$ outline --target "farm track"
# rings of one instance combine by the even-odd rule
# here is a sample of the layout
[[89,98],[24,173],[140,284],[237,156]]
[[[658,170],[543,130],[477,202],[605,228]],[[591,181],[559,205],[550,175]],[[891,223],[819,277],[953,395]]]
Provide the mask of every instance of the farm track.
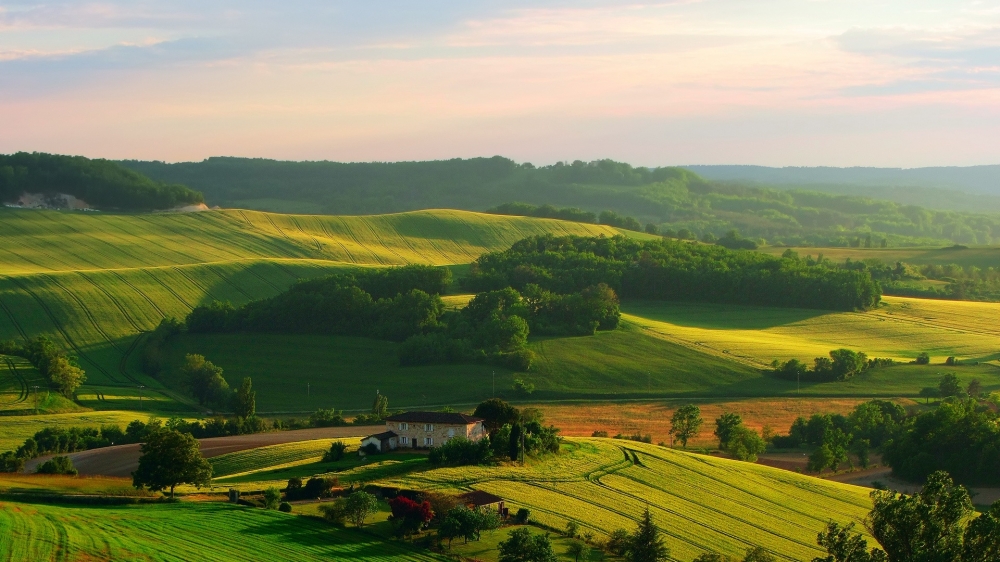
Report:
[[111,301],[136,332],[142,332],[143,330],[129,313],[119,300],[102,286],[82,272],[77,272],[77,274],[102,293]]
[[3,301],[4,300],[0,299],[0,309],[2,309],[23,340],[27,342],[29,339],[26,333],[14,315]]
[[165,318],[168,316],[149,295],[142,291],[118,271],[110,270],[108,271],[125,285],[130,288],[144,299],[158,314],[161,318]]
[[54,276],[47,274],[43,274],[42,277],[48,280],[58,287],[65,293],[69,295],[77,304],[91,323],[106,341],[117,351],[121,352],[121,350],[115,342],[96,319],[90,309],[75,292],[70,291],[60,282]]
[[7,365],[8,372],[11,374],[18,389],[18,397],[13,401],[8,403],[8,405],[14,405],[22,403],[26,401],[29,393],[27,383],[23,376],[19,373],[15,364],[10,358],[4,357],[5,364]]
[[282,292],[282,289],[265,277],[258,272],[254,270],[252,266],[247,266],[245,263],[241,264],[244,271],[255,277],[262,282],[269,286],[273,289],[278,293]]
[[188,308],[193,308],[193,305],[184,298],[171,287],[165,283],[150,271],[149,269],[143,270],[151,279],[162,287],[178,300],[181,303]]

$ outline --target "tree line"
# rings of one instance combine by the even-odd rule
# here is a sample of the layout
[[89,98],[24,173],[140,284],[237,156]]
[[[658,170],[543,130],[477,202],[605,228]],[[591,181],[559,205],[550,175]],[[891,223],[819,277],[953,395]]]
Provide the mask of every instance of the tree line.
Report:
[[[487,362],[523,370],[530,366],[532,354],[526,349],[528,334],[583,335],[616,328],[620,315],[617,294],[605,285],[599,284],[564,293],[529,285],[519,292],[508,287],[478,294],[461,311],[447,311],[440,297],[452,281],[450,271],[444,268],[412,265],[377,270],[363,270],[298,283],[286,292],[271,298],[252,302],[237,308],[228,303],[216,302],[194,308],[184,322],[188,332],[199,333],[252,331],[271,333],[320,333],[366,337],[403,342],[398,351],[400,365],[415,365],[441,363]],[[206,378],[218,382],[204,399],[208,401],[221,391],[221,375]],[[155,365],[160,353],[152,349],[142,355]],[[166,338],[175,329],[172,324],[161,328]],[[151,342],[159,342],[157,329]]]
[[870,369],[894,365],[894,360],[885,358],[869,358],[864,353],[842,348],[829,351],[829,357],[816,357],[812,367],[795,359],[791,359],[783,363],[777,360],[772,363],[772,374],[786,380],[816,382],[845,381]]
[[566,294],[603,283],[624,298],[697,301],[842,310],[865,310],[876,306],[881,296],[880,288],[868,272],[848,270],[824,264],[810,265],[799,260],[773,257],[754,252],[734,251],[718,246],[684,242],[675,240],[639,241],[622,236],[592,237],[540,235],[517,242],[508,250],[484,254],[474,262],[469,276],[463,279],[463,287],[474,291],[493,290],[508,286],[522,291],[529,285],[536,285],[546,290]]
[[62,194],[74,196],[97,208],[115,210],[163,210],[185,205],[204,203],[203,195],[182,185],[161,183],[111,161],[74,156],[19,152],[11,155],[0,155],[0,202],[16,201],[23,193],[35,193],[51,196]]
[[86,380],[85,371],[80,367],[76,357],[69,355],[63,350],[59,348],[49,339],[40,336],[23,344],[13,341],[0,341],[0,355],[10,355],[25,358],[38,370],[40,374],[48,379],[52,387],[68,398],[73,398],[75,392]]

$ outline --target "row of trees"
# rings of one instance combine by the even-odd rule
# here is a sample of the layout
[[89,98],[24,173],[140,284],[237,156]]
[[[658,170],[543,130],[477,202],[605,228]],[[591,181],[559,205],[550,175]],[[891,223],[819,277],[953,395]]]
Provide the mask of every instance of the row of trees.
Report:
[[603,283],[622,297],[801,307],[837,310],[866,310],[878,304],[882,292],[867,271],[848,270],[825,263],[808,264],[802,261],[673,240],[641,241],[622,237],[591,237],[540,235],[517,242],[509,250],[484,254],[474,262],[469,276],[463,280],[463,286],[472,291],[494,290],[509,286],[521,291],[532,285],[561,294],[573,293]]
[[42,335],[24,344],[13,341],[6,341],[0,342],[0,354],[16,356],[26,358],[42,375],[48,379],[52,387],[68,398],[72,398],[75,392],[86,380],[85,372],[79,365],[76,357],[70,355]]
[[783,363],[776,360],[772,363],[772,373],[779,378],[790,380],[816,382],[845,381],[872,368],[890,366],[894,363],[892,359],[876,358],[869,359],[866,354],[842,348],[829,351],[829,357],[819,357],[814,359],[814,364],[811,368],[796,359],[791,359]]

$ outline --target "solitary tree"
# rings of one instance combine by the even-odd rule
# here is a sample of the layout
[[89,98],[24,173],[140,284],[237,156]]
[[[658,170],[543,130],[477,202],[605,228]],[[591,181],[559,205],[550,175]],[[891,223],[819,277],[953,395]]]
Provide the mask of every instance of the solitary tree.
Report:
[[742,426],[742,417],[735,413],[725,413],[716,419],[716,428],[713,434],[719,439],[719,448],[723,450],[727,450],[730,439],[738,427]]
[[48,364],[48,373],[51,381],[59,390],[62,394],[68,398],[72,397],[74,392],[87,380],[84,372],[80,367],[73,365],[65,356],[57,356]]
[[939,395],[944,398],[960,395],[963,391],[962,386],[957,376],[953,373],[945,374],[939,384],[938,391],[939,389]]
[[357,527],[363,527],[367,517],[375,513],[378,508],[378,502],[375,496],[362,490],[358,490],[348,496],[345,502],[344,507],[348,519]]
[[925,387],[920,390],[919,396],[925,398],[925,403],[929,404],[930,399],[939,397],[940,393],[938,388],[930,387]]
[[672,416],[670,433],[686,448],[689,439],[697,436],[703,423],[699,407],[693,404],[689,404],[681,407],[676,410]]
[[569,556],[573,557],[576,562],[579,562],[580,558],[584,555],[586,551],[586,547],[582,542],[573,540],[568,546],[566,551]]
[[653,521],[650,512],[647,506],[642,519],[639,521],[636,531],[631,535],[626,553],[626,559],[630,562],[659,562],[669,559],[670,551],[663,542],[660,536],[660,531]]
[[511,532],[506,540],[499,543],[499,562],[555,562],[556,558],[547,535],[533,534],[526,528],[522,527]]
[[223,369],[206,360],[204,356],[196,354],[188,354],[185,358],[185,363],[182,370],[190,390],[201,405],[224,403],[229,390],[228,384],[223,377]]
[[235,394],[234,403],[234,411],[236,416],[243,419],[254,417],[256,408],[255,401],[256,392],[252,389],[252,382],[250,377],[244,378],[240,387]]
[[171,498],[174,498],[174,490],[177,485],[184,483],[193,484],[199,487],[209,485],[212,474],[212,467],[201,455],[198,441],[189,434],[165,429],[151,433],[141,448],[141,455],[136,471],[132,472],[133,484],[136,488],[148,488],[153,491],[159,491],[169,488]]

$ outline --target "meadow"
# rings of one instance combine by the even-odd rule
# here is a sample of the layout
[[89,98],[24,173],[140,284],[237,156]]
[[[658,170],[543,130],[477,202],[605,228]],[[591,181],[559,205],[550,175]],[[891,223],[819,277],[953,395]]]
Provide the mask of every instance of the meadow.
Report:
[[[843,262],[849,258],[854,261],[861,261],[869,259],[878,259],[887,264],[893,264],[899,261],[917,265],[938,265],[957,264],[964,267],[975,266],[980,268],[995,267],[1000,263],[1000,247],[993,245],[923,246],[880,248],[822,247],[791,247],[802,257],[811,256],[816,257],[820,255],[836,262]],[[783,246],[763,246],[760,251],[774,255],[780,255],[790,248]]]
[[4,502],[0,506],[0,555],[3,560],[141,560],[173,561],[196,560],[228,561],[278,559],[327,561],[349,559],[367,562],[398,560],[428,561],[445,559],[432,554],[412,549],[403,543],[384,541],[377,537],[352,529],[338,529],[318,520],[277,512],[218,503],[193,502],[112,507],[98,506],[67,506]]

